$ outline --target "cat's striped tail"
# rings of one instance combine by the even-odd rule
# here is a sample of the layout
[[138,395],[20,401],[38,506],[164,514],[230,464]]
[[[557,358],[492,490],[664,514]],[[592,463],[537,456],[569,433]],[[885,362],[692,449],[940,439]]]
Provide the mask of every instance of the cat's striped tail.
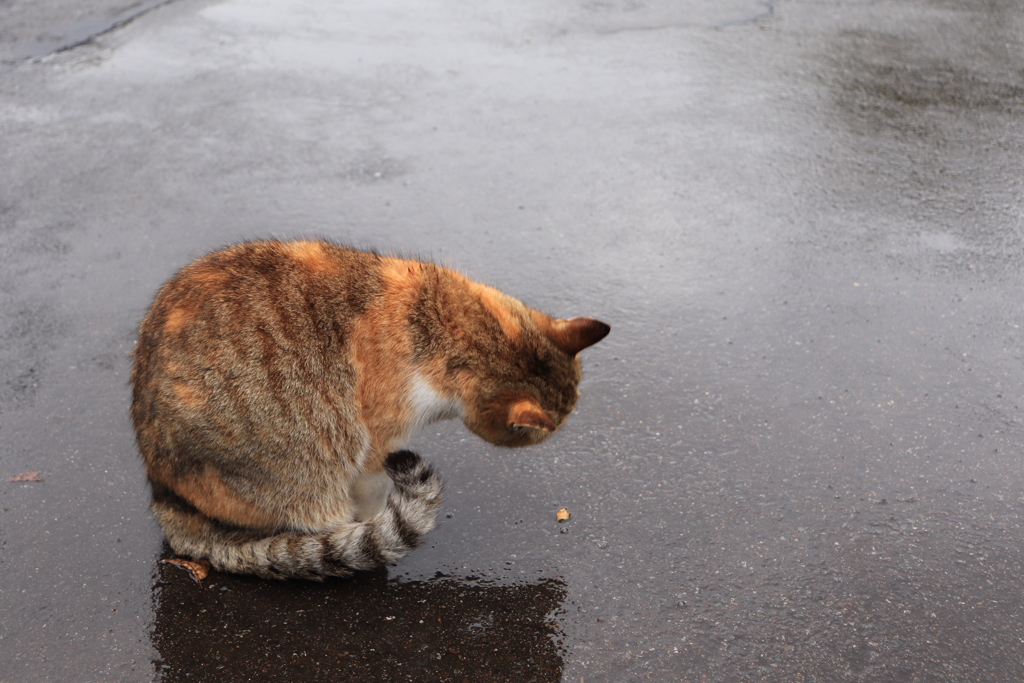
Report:
[[356,570],[366,570],[395,561],[420,544],[420,537],[435,528],[436,512],[442,501],[442,483],[431,466],[409,450],[389,454],[384,468],[395,483],[383,510],[371,519],[361,522],[351,522],[317,534],[286,532],[270,535],[226,525],[209,518],[174,493],[154,492],[153,510],[174,552],[198,560],[208,561],[215,570],[279,579],[291,577],[319,580],[327,576],[347,576]]

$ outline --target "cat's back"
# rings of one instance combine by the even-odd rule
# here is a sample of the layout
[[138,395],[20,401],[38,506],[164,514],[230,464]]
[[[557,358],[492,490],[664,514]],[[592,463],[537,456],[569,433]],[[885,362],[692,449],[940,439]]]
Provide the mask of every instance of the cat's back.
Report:
[[184,267],[162,287],[141,326],[141,335],[168,342],[176,335],[203,332],[206,325],[215,321],[222,326],[219,331],[241,330],[248,326],[264,326],[276,322],[282,326],[305,313],[314,312],[319,308],[333,317],[343,319],[361,314],[382,294],[381,258],[376,254],[319,241],[259,241],[235,245],[207,255]]
[[259,241],[237,245],[209,254],[183,268],[162,287],[141,325],[134,354],[132,415],[138,442],[156,496],[169,489],[210,517],[241,526],[270,529],[281,524],[312,528],[348,513],[342,492],[365,452],[366,435],[359,419],[356,397],[357,374],[351,360],[351,340],[368,310],[380,308],[385,292],[379,255],[319,241]]
[[[259,241],[237,245],[209,254],[183,268],[162,287],[141,325],[134,354],[132,415],[145,459],[171,457],[170,453],[234,453],[263,434],[289,435],[286,440],[354,438],[326,432],[352,424],[351,405],[354,377],[347,346],[359,319],[384,296],[381,256],[321,241]],[[302,433],[295,424],[317,426],[324,434]],[[329,405],[332,415],[321,414]]]

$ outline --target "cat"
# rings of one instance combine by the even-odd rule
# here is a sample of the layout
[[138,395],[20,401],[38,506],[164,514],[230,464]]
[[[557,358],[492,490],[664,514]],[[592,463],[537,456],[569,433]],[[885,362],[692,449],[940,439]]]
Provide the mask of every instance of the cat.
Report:
[[437,420],[460,417],[468,429],[492,444],[515,447],[539,443],[560,427],[577,402],[581,370],[578,352],[607,336],[610,326],[589,318],[555,319],[454,271],[429,263],[383,256],[320,240],[248,242],[216,251],[183,268],[163,286],[141,324],[133,355],[131,415],[152,490],[152,509],[174,553],[210,563],[215,570],[272,578],[345,576],[397,560],[419,544],[421,536],[434,528],[443,485],[432,467],[405,447],[416,429]]

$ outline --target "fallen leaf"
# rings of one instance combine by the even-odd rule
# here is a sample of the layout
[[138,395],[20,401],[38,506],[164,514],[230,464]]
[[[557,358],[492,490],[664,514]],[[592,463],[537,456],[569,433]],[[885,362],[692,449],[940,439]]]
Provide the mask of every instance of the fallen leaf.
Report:
[[569,519],[571,515],[567,509],[563,507],[557,511],[556,517],[559,522],[563,522]]
[[179,567],[187,571],[192,579],[201,585],[203,579],[207,577],[210,571],[210,563],[203,561],[197,561],[180,558],[173,558],[171,559],[162,560],[163,563],[171,564]]
[[39,475],[39,471],[31,471],[10,477],[11,482],[25,481],[38,482],[45,481],[37,475]]

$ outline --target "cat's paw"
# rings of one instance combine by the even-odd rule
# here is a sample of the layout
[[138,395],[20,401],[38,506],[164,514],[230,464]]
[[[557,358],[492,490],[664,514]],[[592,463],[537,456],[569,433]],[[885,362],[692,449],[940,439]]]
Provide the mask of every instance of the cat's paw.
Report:
[[403,497],[419,499],[434,506],[440,502],[443,485],[433,467],[418,455],[410,451],[400,451],[389,454],[385,462],[385,469],[395,484],[396,491]]
[[404,450],[388,454],[384,466],[388,473],[393,479],[398,476],[411,472],[418,465],[423,462],[420,456],[412,451]]

